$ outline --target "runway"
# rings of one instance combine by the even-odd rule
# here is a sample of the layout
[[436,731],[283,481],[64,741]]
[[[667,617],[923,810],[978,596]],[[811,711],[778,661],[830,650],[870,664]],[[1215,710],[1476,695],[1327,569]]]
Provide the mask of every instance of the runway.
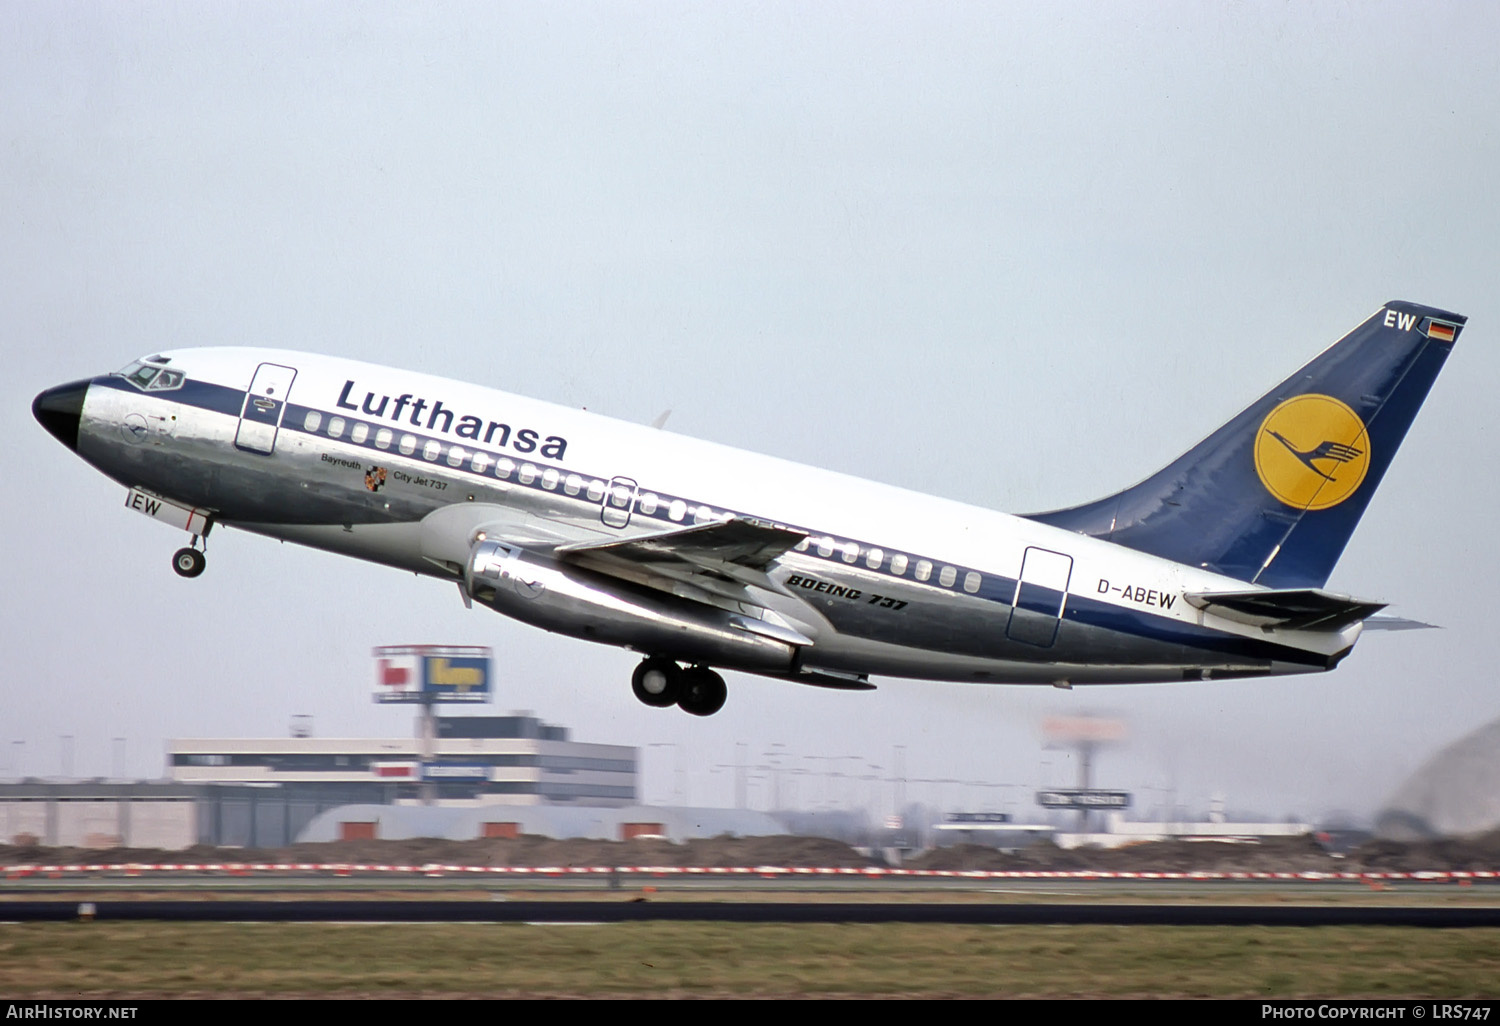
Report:
[[1500,927],[1500,907],[1464,907],[1275,905],[933,903],[608,901],[342,901],[225,901],[176,900],[170,901],[25,901],[0,903],[0,921],[109,921],[492,923],[607,923],[653,921],[696,921],[730,923],[912,923],[981,925],[1364,926],[1455,928]]

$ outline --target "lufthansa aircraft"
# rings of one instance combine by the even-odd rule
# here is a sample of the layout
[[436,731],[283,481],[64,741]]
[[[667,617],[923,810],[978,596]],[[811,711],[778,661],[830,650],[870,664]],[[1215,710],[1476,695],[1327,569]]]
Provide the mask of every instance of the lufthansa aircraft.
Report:
[[190,533],[172,564],[184,578],[203,572],[205,538],[220,523],[456,582],[462,597],[544,629],[641,652],[632,687],[642,702],[708,716],[723,705],[727,689],[715,666],[833,688],[868,689],[871,675],[976,683],[1079,684],[1205,680],[1333,669],[1367,626],[1411,625],[1374,615],[1384,606],[1322,589],[1465,322],[1464,317],[1408,302],[1392,302],[1177,460],[1129,489],[1085,505],[1018,518],[443,378],[304,353],[248,348],[183,349],[145,357],[116,372],[47,389],[33,403],[34,416],[56,438],[126,489],[124,504]]

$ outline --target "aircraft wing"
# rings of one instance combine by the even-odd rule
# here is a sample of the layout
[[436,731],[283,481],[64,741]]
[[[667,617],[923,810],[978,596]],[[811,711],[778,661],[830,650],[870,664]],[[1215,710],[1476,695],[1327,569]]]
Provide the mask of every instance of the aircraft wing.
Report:
[[1273,628],[1333,632],[1365,619],[1385,608],[1387,603],[1367,601],[1319,589],[1262,589],[1244,591],[1187,593],[1184,599],[1193,606],[1225,618],[1269,629]]
[[767,572],[776,559],[808,537],[806,533],[745,518],[737,518],[619,541],[574,543],[557,547],[552,554],[560,560],[682,597],[727,609],[736,615],[740,627],[796,645],[812,645],[812,640],[764,605],[749,589],[756,588],[788,594]]
[[806,538],[806,533],[745,518],[731,519],[637,538],[600,543],[587,542],[561,546],[556,551],[558,556],[571,560],[621,560],[640,565],[684,563],[706,572],[721,573],[728,567],[763,572],[778,558]]

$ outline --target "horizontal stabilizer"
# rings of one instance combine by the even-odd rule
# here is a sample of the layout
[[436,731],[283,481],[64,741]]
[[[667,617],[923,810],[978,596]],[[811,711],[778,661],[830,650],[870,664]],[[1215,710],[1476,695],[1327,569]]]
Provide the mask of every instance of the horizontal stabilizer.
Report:
[[1192,606],[1228,619],[1266,628],[1335,632],[1371,616],[1386,607],[1386,603],[1366,601],[1318,589],[1282,589],[1227,592],[1187,593],[1184,598]]
[[1365,630],[1394,631],[1425,629],[1442,629],[1436,625],[1397,616],[1376,615],[1368,618],[1364,622]]

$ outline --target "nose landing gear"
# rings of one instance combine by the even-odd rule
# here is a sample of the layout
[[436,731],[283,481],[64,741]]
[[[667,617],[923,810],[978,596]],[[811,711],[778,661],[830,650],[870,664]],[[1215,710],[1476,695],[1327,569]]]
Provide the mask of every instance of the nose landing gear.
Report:
[[206,557],[205,552],[196,547],[199,543],[199,536],[194,535],[190,546],[179,549],[173,555],[172,564],[173,570],[180,576],[187,578],[194,578],[202,574],[206,566]]
[[706,666],[694,666],[683,670],[674,660],[654,655],[646,659],[637,667],[632,676],[632,689],[639,700],[650,706],[662,708],[676,704],[685,711],[696,716],[708,716],[720,710],[727,699],[727,688],[721,676]]

